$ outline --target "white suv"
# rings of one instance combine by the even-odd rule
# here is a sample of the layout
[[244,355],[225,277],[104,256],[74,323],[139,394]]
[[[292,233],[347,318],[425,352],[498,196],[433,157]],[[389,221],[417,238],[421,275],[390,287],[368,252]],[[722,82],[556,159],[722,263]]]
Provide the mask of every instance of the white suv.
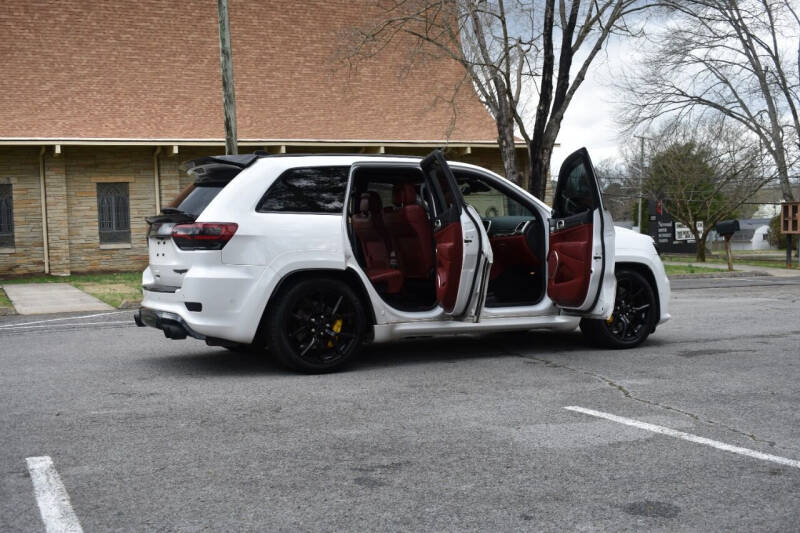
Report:
[[143,273],[144,300],[136,324],[160,328],[169,339],[192,337],[232,349],[266,348],[284,364],[299,371],[319,372],[332,370],[349,361],[363,342],[384,342],[411,337],[519,330],[580,328],[593,342],[612,347],[633,347],[643,342],[656,326],[668,319],[669,283],[651,238],[615,226],[605,209],[587,150],[582,149],[569,156],[560,170],[553,209],[498,175],[474,165],[446,161],[439,150],[425,158],[353,155],[240,155],[202,158],[185,164],[196,180],[161,215],[149,218],[150,265]]

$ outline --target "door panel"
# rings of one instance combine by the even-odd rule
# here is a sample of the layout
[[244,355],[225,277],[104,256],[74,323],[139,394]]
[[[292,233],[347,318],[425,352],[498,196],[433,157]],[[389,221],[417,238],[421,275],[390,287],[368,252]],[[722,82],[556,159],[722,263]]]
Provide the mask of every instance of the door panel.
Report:
[[434,234],[436,245],[436,285],[437,299],[442,307],[446,310],[454,308],[457,300],[462,266],[462,233],[460,223],[451,223]]
[[579,307],[585,299],[588,292],[592,266],[591,255],[593,232],[593,224],[583,224],[551,234],[550,242],[550,252],[548,256],[548,293],[551,299],[561,305],[572,307]]
[[441,151],[437,149],[421,161],[420,165],[426,178],[426,184],[432,195],[434,210],[433,223],[437,254],[436,264],[437,296],[439,304],[447,314],[464,318],[468,318],[471,300],[475,297],[475,288],[481,286],[478,278],[486,258],[482,243],[488,239],[478,217],[468,210],[454,177]]
[[491,272],[491,279],[495,279],[508,269],[514,267],[523,267],[531,269],[539,267],[540,262],[531,249],[528,242],[528,236],[523,234],[516,235],[503,235],[490,238],[491,245],[494,257]]
[[548,278],[548,295],[556,305],[572,313],[591,318],[607,318],[613,309],[616,281],[614,275],[614,236],[613,221],[603,208],[600,190],[588,152],[583,148],[567,157],[561,168],[554,198],[553,214],[550,223],[549,251],[547,256]]

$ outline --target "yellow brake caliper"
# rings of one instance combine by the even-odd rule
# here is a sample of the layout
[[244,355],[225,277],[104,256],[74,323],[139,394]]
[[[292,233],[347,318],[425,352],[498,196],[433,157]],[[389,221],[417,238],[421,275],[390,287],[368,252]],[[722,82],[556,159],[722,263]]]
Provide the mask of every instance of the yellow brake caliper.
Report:
[[[342,319],[336,319],[331,329],[337,334],[341,332],[343,323]],[[330,348],[334,346],[334,340],[329,340],[326,346]],[[336,337],[336,340],[338,340],[338,337]]]

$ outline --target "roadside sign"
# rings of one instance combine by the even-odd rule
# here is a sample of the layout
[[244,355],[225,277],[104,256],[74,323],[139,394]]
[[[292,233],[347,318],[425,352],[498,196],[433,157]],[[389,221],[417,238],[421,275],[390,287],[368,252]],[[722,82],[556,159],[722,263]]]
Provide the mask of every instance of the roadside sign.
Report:
[[[662,253],[696,253],[696,242],[693,236],[686,226],[675,221],[667,211],[661,200],[648,202],[649,210],[649,227],[651,236],[654,240],[655,245],[658,251]],[[699,222],[697,227],[702,231],[702,222]]]
[[[695,242],[694,236],[689,228],[685,225],[681,223],[676,221],[675,224],[675,232],[674,239],[677,241],[687,241]],[[697,231],[702,234],[703,230],[703,221],[698,221],[696,224]]]

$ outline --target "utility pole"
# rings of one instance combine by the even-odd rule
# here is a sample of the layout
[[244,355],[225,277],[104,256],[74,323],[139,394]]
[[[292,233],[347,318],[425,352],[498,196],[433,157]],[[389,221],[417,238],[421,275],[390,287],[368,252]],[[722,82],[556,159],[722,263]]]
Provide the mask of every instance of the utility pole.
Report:
[[645,159],[645,139],[649,139],[649,137],[635,135],[635,137],[640,139],[641,144],[640,157],[639,187],[638,202],[638,224],[639,232],[642,233],[642,207],[643,187],[643,183]]
[[235,98],[233,74],[228,7],[228,0],[218,0],[219,25],[220,55],[222,79],[224,117],[226,144],[226,154],[233,155],[238,153],[237,140],[237,128]]

